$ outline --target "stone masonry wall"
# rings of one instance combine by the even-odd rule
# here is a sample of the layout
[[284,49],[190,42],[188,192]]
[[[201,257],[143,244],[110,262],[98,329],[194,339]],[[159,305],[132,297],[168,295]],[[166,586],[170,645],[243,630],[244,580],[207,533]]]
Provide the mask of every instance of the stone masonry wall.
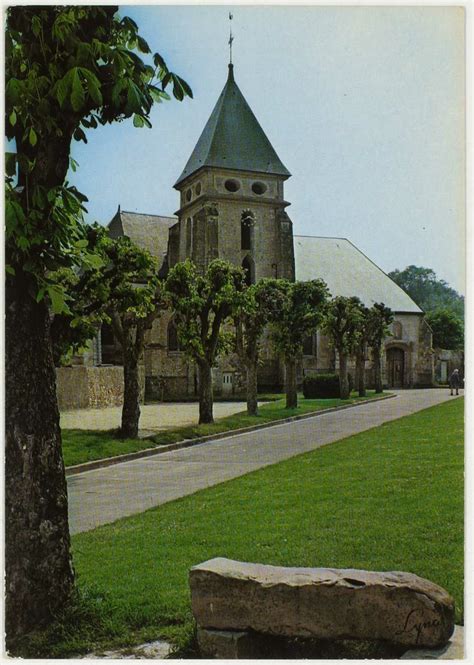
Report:
[[[117,366],[101,366],[97,367],[74,366],[56,368],[58,404],[60,411],[81,409],[100,408],[112,406],[121,406],[123,402],[123,367]],[[141,395],[142,402],[144,398],[144,388],[145,380],[143,366],[140,371]]]

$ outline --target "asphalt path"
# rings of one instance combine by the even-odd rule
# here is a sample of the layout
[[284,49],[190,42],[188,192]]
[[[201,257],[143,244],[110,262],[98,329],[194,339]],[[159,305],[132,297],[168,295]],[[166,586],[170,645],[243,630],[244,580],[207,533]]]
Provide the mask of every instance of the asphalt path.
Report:
[[449,396],[449,390],[439,389],[415,390],[396,391],[395,398],[372,403],[369,401],[355,407],[284,424],[277,424],[268,428],[206,442],[182,449],[68,476],[69,520],[71,533],[83,532],[190,494],[200,490],[303,453],[387,422],[455,398]]

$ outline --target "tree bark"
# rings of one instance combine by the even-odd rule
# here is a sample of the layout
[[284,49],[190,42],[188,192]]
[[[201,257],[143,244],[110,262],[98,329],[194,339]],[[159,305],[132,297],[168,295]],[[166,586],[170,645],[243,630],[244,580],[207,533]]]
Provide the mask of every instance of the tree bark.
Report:
[[248,415],[254,416],[258,416],[258,394],[257,371],[257,363],[256,362],[247,365],[246,369],[247,389],[247,411]]
[[206,360],[202,360],[198,363],[199,377],[199,424],[206,424],[214,422],[213,415],[213,396],[212,373],[211,366]]
[[383,391],[382,377],[381,366],[381,358],[380,349],[374,347],[373,350],[374,367],[375,375],[375,393],[382,393]]
[[365,379],[365,356],[362,352],[361,354],[357,354],[356,359],[356,364],[357,384],[358,392],[360,397],[366,396]]
[[293,409],[297,408],[297,393],[296,370],[296,359],[286,360],[286,409]]
[[133,352],[123,352],[124,383],[124,398],[122,410],[122,414],[120,434],[120,438],[137,438],[139,430],[140,408],[140,389],[139,378],[138,357]]
[[349,385],[347,373],[347,354],[339,352],[339,372],[340,394],[340,398],[345,400],[349,398]]
[[61,437],[56,391],[56,379],[50,339],[50,314],[44,301],[37,303],[29,294],[33,287],[25,276],[18,273],[6,287],[6,385],[5,510],[6,614],[7,647],[14,652],[16,640],[28,632],[49,622],[54,614],[69,599],[74,583],[74,573],[71,561],[66,480],[61,448]]

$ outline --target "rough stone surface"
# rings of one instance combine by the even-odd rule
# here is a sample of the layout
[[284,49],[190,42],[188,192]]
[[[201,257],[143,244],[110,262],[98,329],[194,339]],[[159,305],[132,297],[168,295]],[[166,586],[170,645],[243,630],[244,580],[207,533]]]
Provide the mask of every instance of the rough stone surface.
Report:
[[167,642],[160,640],[155,641],[139,645],[135,647],[129,647],[115,650],[111,650],[92,652],[81,657],[84,659],[163,659],[168,657],[171,651],[171,645]]
[[438,649],[411,649],[402,655],[400,659],[414,659],[418,660],[425,659],[464,660],[464,626],[456,626],[453,635],[446,645]]
[[252,648],[253,642],[252,638],[246,631],[221,631],[198,628],[197,637],[201,656],[207,658],[232,659],[249,659],[255,657],[254,649]]
[[318,568],[287,568],[239,562],[217,557],[194,567],[190,571],[192,609],[199,627],[220,630],[252,630],[267,634],[325,639],[386,640],[395,644],[422,647],[437,647],[447,643],[454,630],[454,601],[445,590],[429,581],[409,573],[399,572],[373,572],[351,569],[342,570]]

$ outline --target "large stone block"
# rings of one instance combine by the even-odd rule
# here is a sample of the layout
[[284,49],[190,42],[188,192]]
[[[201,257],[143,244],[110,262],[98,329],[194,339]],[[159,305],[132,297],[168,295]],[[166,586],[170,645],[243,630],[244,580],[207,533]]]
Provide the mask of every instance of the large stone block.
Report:
[[266,634],[323,639],[385,640],[401,645],[433,647],[446,644],[454,630],[454,601],[444,589],[413,574],[401,572],[373,572],[351,569],[344,570],[317,568],[288,568],[239,562],[217,557],[194,567],[190,570],[190,583],[193,612],[199,627],[221,630],[252,630]]

